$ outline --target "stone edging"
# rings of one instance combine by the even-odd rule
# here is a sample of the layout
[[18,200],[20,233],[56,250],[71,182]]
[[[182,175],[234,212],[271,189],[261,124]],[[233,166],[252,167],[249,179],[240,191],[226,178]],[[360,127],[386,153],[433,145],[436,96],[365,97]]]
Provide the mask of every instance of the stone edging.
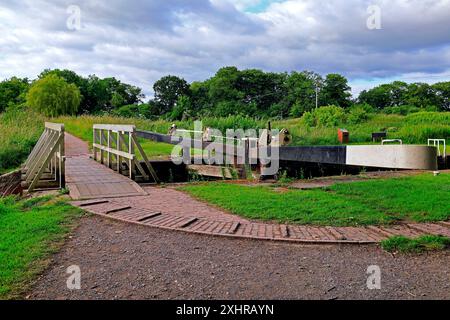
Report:
[[377,243],[392,236],[401,235],[411,237],[416,237],[427,234],[441,235],[450,237],[450,222],[416,224],[407,224],[385,227],[380,226],[358,227],[323,227],[277,224],[250,221],[243,222],[197,217],[183,216],[158,212],[122,204],[119,198],[113,199],[104,199],[85,201],[76,201],[72,204],[94,214],[124,222],[170,230],[214,236],[222,236],[226,237],[291,242],[315,244],[370,244]]

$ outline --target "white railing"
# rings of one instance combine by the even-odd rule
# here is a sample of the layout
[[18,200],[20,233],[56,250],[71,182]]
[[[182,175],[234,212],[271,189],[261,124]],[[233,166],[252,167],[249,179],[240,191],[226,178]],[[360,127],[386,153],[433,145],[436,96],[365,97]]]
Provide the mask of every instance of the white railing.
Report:
[[[46,122],[44,131],[22,168],[23,179],[23,186],[28,189],[28,192],[33,192],[40,183],[43,187],[50,186],[56,182],[59,188],[65,188],[65,160],[64,156],[65,152],[64,145],[64,124],[59,124]],[[44,175],[48,176],[45,181],[41,181]]]
[[93,147],[94,159],[110,168],[115,170],[119,173],[123,173],[121,167],[124,162],[127,165],[129,178],[134,180],[138,172],[146,181],[150,178],[137,158],[136,153],[136,148],[148,169],[154,181],[160,182],[149,160],[137,139],[135,126],[131,125],[113,125],[95,124],[93,127]]
[[441,148],[441,142],[443,146],[443,155],[445,158],[447,154],[446,151],[446,140],[444,139],[428,139],[428,146],[431,146],[433,143],[433,146],[437,148],[438,152],[438,156],[442,156],[440,146]]

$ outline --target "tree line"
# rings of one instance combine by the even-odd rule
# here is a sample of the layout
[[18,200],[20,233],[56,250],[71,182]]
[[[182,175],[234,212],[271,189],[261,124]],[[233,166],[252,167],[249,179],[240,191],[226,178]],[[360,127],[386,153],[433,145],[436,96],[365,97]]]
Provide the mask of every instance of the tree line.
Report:
[[103,79],[93,75],[83,77],[70,70],[44,70],[34,81],[14,77],[0,82],[0,111],[20,106],[33,108],[49,116],[56,116],[64,114],[89,114],[110,113],[127,117],[138,117],[152,119],[161,118],[177,120],[205,117],[223,117],[231,115],[239,115],[257,118],[278,118],[299,117],[321,106],[334,106],[347,109],[360,105],[366,110],[405,114],[422,110],[435,111],[450,111],[450,82],[442,82],[431,85],[424,83],[407,83],[398,81],[388,84],[383,84],[372,89],[363,91],[354,99],[351,94],[351,89],[346,78],[339,74],[329,74],[323,77],[316,73],[308,71],[285,73],[266,72],[255,69],[240,70],[235,67],[225,67],[218,70],[214,76],[206,80],[189,83],[183,78],[171,75],[163,77],[153,84],[154,97],[147,101],[141,88],[120,81],[113,77]]

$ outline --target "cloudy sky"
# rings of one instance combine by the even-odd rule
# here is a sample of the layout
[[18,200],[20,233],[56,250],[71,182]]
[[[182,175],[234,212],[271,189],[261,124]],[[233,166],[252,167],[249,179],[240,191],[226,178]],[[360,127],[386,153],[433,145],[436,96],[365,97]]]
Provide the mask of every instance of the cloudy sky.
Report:
[[[101,77],[114,76],[126,82],[141,86],[148,95],[155,80],[167,74],[179,75],[189,81],[202,80],[210,77],[222,66],[234,65],[240,68],[258,68],[268,71],[312,70],[324,74],[336,72],[349,77],[354,93],[382,82],[396,80],[434,82],[450,80],[450,0],[190,0],[78,0],[0,0],[0,79],[16,76],[34,78],[45,68],[68,68],[86,76],[94,73]],[[378,20],[382,29],[372,29]],[[379,21],[373,7],[379,8]]]

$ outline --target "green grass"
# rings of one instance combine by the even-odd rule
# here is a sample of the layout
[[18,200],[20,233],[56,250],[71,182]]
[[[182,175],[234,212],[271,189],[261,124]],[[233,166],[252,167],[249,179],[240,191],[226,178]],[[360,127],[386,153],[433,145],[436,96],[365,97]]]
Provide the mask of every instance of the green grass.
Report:
[[49,256],[59,248],[67,234],[73,226],[76,218],[81,215],[81,211],[69,205],[58,198],[48,196],[26,200],[20,200],[12,197],[0,198],[0,299],[19,298],[27,289],[31,281],[47,266]]
[[346,197],[350,201],[357,201],[362,204],[388,213],[398,219],[410,219],[417,222],[426,222],[446,220],[450,218],[450,174],[442,174],[436,177],[430,173],[416,176],[388,179],[364,181],[345,184],[338,184],[331,187],[330,190],[338,195]]
[[189,193],[195,197],[211,203],[244,217],[252,219],[271,220],[290,223],[318,225],[347,226],[388,224],[402,220],[410,220],[420,222],[446,220],[450,218],[450,203],[447,198],[450,193],[450,174],[442,174],[436,178],[431,173],[418,176],[389,179],[364,181],[346,184],[338,184],[326,189],[304,190],[289,189],[281,191],[270,187],[237,185],[225,183],[215,183],[186,186],[179,189]]
[[430,235],[426,235],[418,238],[412,239],[402,236],[396,236],[382,241],[381,245],[383,249],[389,252],[412,253],[421,253],[427,251],[433,251],[444,250],[450,247],[450,238],[441,236]]

